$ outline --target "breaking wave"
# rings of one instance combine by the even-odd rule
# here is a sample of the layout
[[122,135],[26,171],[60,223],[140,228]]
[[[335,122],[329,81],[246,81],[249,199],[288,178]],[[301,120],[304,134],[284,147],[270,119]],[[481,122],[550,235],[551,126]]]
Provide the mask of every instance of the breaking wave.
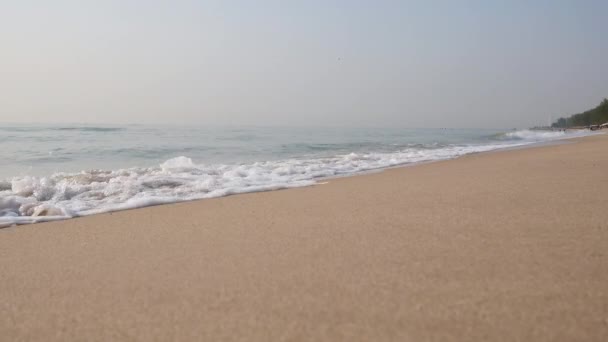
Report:
[[14,177],[0,182],[0,227],[68,218],[169,203],[225,196],[233,194],[264,191],[313,185],[318,179],[353,174],[412,163],[450,159],[467,154],[525,145],[536,142],[581,136],[589,132],[548,132],[524,130],[504,133],[485,143],[471,144],[451,144],[409,145],[392,152],[369,152],[347,153],[326,157],[308,157],[234,164],[210,164],[198,163],[190,158],[183,156],[167,160],[156,167],[84,171],[77,173],[57,173],[44,177],[24,176]]
[[529,130],[517,130],[514,131],[503,133],[496,135],[496,140],[510,141],[514,141],[537,142],[557,140],[562,139],[566,139],[578,137],[585,136],[590,134],[590,132],[585,130],[561,131]]

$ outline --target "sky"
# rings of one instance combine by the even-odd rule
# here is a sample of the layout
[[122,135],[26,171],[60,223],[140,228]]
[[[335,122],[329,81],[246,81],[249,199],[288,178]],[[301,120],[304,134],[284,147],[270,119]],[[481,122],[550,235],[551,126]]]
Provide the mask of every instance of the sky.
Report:
[[517,128],[548,124],[557,118],[594,107],[608,94],[608,1],[517,0],[507,1],[333,1],[327,0],[289,1],[90,0],[20,1],[0,0],[0,122],[33,123],[104,123],[290,125]]

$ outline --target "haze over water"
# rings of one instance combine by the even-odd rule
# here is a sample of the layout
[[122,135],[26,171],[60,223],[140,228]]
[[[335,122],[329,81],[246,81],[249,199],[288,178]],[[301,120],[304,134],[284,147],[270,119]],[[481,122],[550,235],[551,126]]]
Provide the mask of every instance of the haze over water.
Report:
[[608,1],[572,1],[554,0],[468,1],[271,1],[194,1],[190,0],[158,1],[109,0],[99,1],[21,1],[3,1],[0,13],[0,40],[3,44],[0,68],[0,121],[36,123],[51,122],[189,124],[311,125],[321,124],[366,126],[511,128],[546,125],[561,116],[579,112],[600,101],[608,94],[608,53],[606,17]]

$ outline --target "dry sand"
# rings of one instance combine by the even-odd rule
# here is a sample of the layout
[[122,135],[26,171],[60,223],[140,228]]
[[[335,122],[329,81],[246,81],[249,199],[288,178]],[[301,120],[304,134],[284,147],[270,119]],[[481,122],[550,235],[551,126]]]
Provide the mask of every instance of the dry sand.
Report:
[[608,341],[608,136],[596,136],[567,144],[468,156],[455,160],[389,170],[381,173],[333,180],[325,185],[155,207],[44,224],[0,229],[0,340],[80,341],[221,340],[273,341],[277,340],[460,341]]

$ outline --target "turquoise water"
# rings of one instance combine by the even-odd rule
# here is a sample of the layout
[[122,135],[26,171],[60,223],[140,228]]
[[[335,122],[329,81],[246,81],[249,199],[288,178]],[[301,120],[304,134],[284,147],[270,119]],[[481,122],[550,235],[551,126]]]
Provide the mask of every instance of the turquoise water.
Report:
[[45,125],[2,125],[0,129],[0,149],[4,152],[0,161],[0,226],[60,218],[65,218],[150,205],[221,196],[238,193],[311,185],[321,178],[351,174],[411,163],[453,158],[470,153],[481,152],[577,136],[584,133],[452,129],[250,127],[159,126],[137,125],[121,126]]

